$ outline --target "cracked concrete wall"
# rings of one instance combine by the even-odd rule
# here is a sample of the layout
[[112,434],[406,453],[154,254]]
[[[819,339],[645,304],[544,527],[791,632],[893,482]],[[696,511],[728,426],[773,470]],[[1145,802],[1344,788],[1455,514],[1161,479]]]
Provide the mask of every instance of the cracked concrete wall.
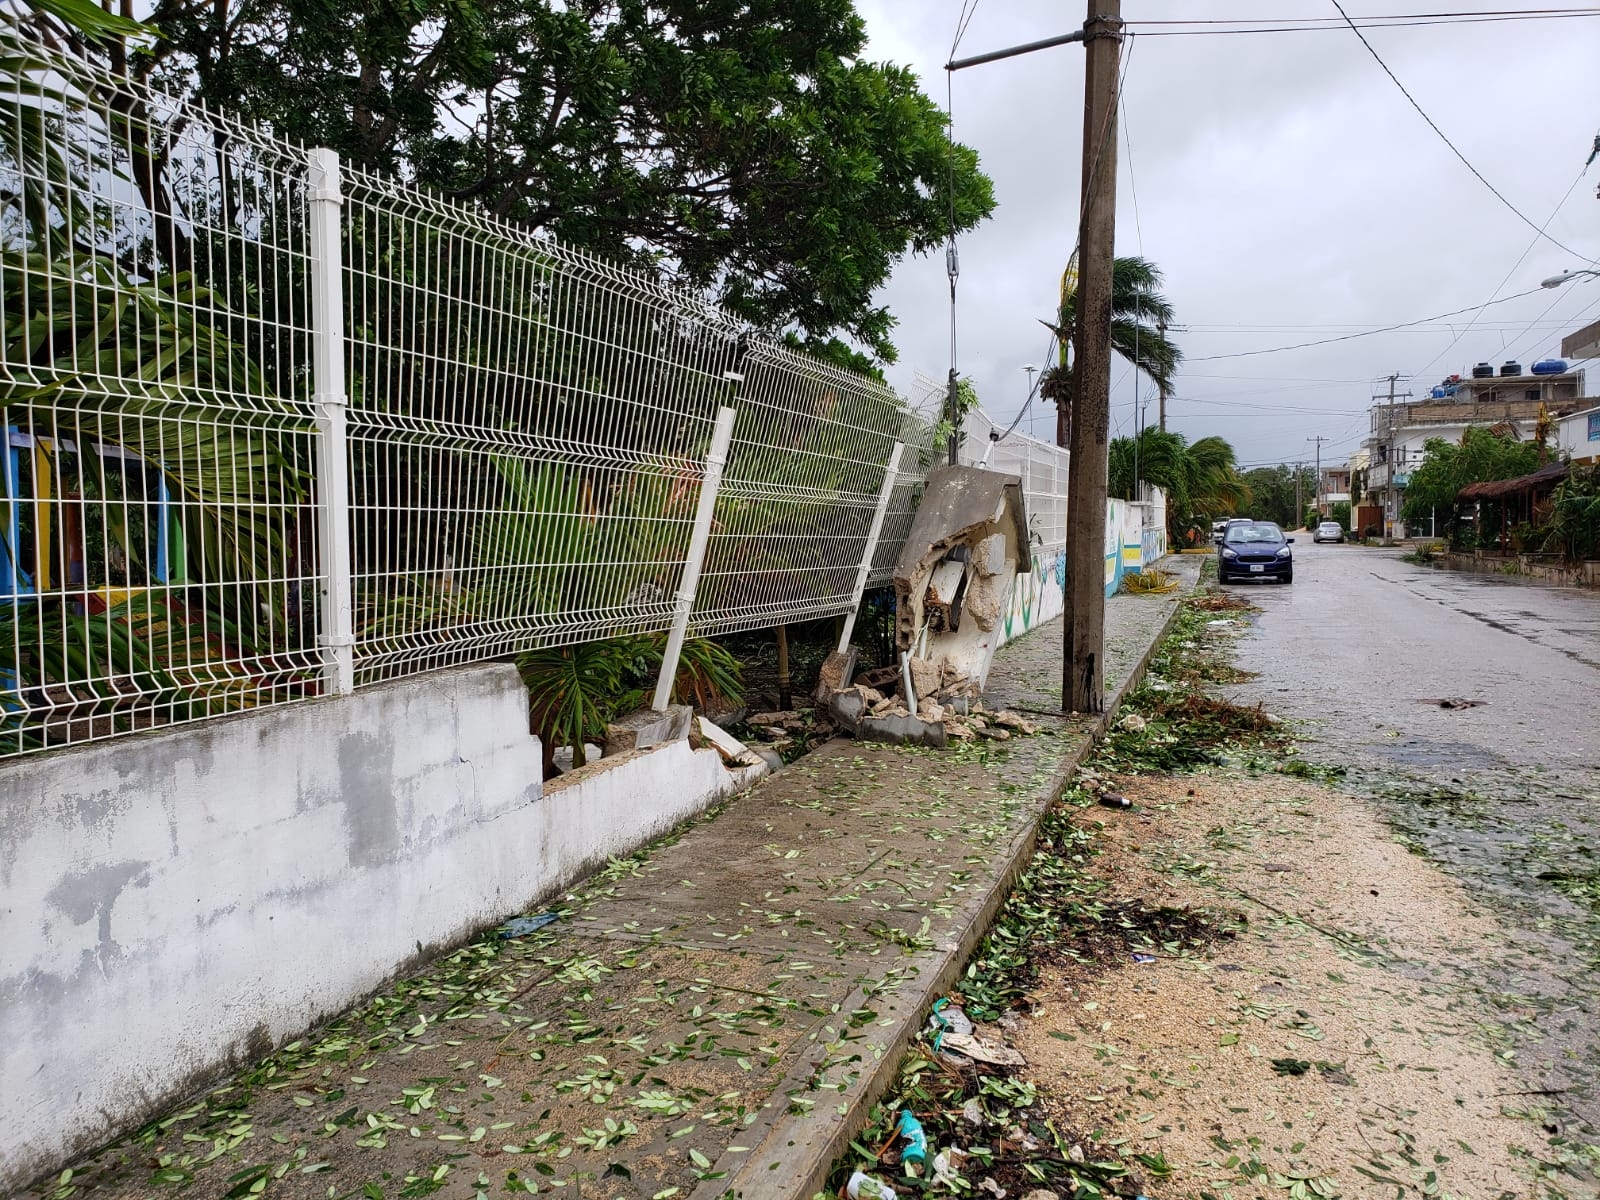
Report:
[[491,665],[438,673],[363,690],[351,697],[264,710],[201,724],[14,760],[0,766],[0,1092],[8,1106],[0,1128],[0,1194],[8,1191],[348,1006],[427,951],[456,942],[567,884],[604,856],[631,849],[716,796],[685,797],[670,787],[649,802],[641,798],[636,770],[614,776],[630,805],[608,804],[604,829],[574,808],[583,795],[542,797],[540,744],[528,731],[526,694],[513,666]]

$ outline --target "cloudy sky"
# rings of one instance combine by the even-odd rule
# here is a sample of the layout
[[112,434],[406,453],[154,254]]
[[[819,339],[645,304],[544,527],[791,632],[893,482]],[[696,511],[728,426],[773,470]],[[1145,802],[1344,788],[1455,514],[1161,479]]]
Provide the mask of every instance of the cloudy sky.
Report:
[[[1124,16],[1136,32],[1125,52],[1125,123],[1119,145],[1118,254],[1144,253],[1164,269],[1186,360],[1169,408],[1169,426],[1191,436],[1226,435],[1246,465],[1312,458],[1311,436],[1324,436],[1323,461],[1342,460],[1365,436],[1369,401],[1391,371],[1411,378],[1400,386],[1417,392],[1481,360],[1531,362],[1558,352],[1560,335],[1600,316],[1600,280],[1591,278],[1411,329],[1278,354],[1224,357],[1431,317],[1536,288],[1543,278],[1600,257],[1600,160],[1579,177],[1600,125],[1600,18],[1450,24],[1364,30],[1379,54],[1461,152],[1515,207],[1576,254],[1542,240],[1477,181],[1415,111],[1351,31],[1163,37],[1137,22],[1205,18],[1338,17],[1329,0],[1124,0]],[[956,137],[977,149],[999,199],[993,219],[960,241],[960,370],[974,377],[985,406],[998,417],[1014,416],[1026,395],[1024,364],[1042,362],[1058,277],[1076,239],[1084,49],[1067,46],[957,73],[952,83]],[[908,390],[917,369],[942,379],[950,366],[943,256],[905,261],[882,295],[899,321],[893,383]],[[912,66],[943,105],[945,71],[961,0],[857,0],[871,33],[870,55]],[[1067,32],[1082,25],[1080,0],[980,0],[960,48],[967,55]],[[1552,0],[1356,0],[1351,15],[1554,7]],[[1113,374],[1113,430],[1131,431],[1137,382],[1119,363]],[[1037,404],[1020,427],[1051,438],[1054,414]],[[1594,363],[1588,392],[1600,392],[1600,362]]]

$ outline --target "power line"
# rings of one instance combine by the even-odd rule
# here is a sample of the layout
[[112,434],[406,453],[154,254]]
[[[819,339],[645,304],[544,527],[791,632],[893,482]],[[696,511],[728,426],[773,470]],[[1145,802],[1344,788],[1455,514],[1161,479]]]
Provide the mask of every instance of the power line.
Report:
[[[1516,272],[1538,243],[1539,237],[1535,236],[1529,243],[1491,294],[1490,301],[1475,311],[1465,327],[1455,335],[1450,343],[1425,364],[1423,368],[1414,374],[1420,375],[1424,374],[1453,349],[1474,326],[1478,316],[1487,304],[1494,302],[1494,298]],[[1565,194],[1552,210],[1550,215],[1539,231],[1540,237],[1560,212],[1588,169],[1586,164],[1578,172]],[[1531,322],[1522,332],[1533,326]]]
[[[1260,34],[1342,32],[1347,24],[1336,18],[1283,18],[1255,19],[1242,18],[1231,21],[1134,21],[1129,24],[1140,26],[1139,37],[1251,36]],[[1600,9],[1582,9],[1518,11],[1446,14],[1403,14],[1359,18],[1349,26],[1359,28],[1390,29],[1492,23],[1589,19],[1600,16]],[[1271,25],[1262,22],[1271,20],[1291,23]],[[1210,25],[1227,25],[1233,27],[1213,29]],[[1164,25],[1185,28],[1155,28]]]
[[1534,294],[1542,289],[1536,287],[1523,292],[1491,301],[1484,305],[1472,306],[1416,320],[1370,329],[1335,337],[1271,348],[1189,358],[1188,362],[1200,362],[1258,356],[1338,343],[1374,335],[1406,329],[1470,312],[1479,310],[1492,304],[1504,303]]
[[[1363,22],[1410,19],[1501,17],[1530,17],[1553,14],[1582,14],[1600,12],[1600,6],[1565,6],[1554,8],[1518,8],[1502,10],[1466,10],[1394,14],[1369,14],[1357,19]],[[1240,18],[1136,19],[1127,23],[1134,25],[1172,26],[1247,25],[1265,25],[1277,21],[1286,21],[1297,24],[1318,25],[1329,24],[1343,28],[1346,18],[1332,17],[1315,17],[1267,18]]]
[[1502,204],[1539,235],[1566,252],[1586,261],[1594,261],[1574,250],[1545,232],[1544,228],[1536,225],[1494,186],[1465,156],[1444,133],[1405,87],[1346,12],[1339,0],[1332,0],[1334,6],[1364,46],[1416,111],[1461,162]]

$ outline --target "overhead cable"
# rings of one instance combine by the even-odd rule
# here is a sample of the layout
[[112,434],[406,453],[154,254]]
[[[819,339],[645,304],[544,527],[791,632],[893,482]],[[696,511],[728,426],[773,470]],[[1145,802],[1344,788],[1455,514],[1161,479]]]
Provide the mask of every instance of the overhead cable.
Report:
[[1588,261],[1592,260],[1553,237],[1524,214],[1487,179],[1465,156],[1426,112],[1389,67],[1345,10],[1339,0],[1332,0],[1335,7],[1364,46],[1416,111],[1459,160],[1505,207],[1542,237],[1568,253]]
[[1189,358],[1185,360],[1191,363],[1249,357],[1290,351],[1338,343],[1389,332],[1406,329],[1470,312],[1477,311],[1494,304],[1504,303],[1534,294],[1542,289],[1536,287],[1480,305],[1468,307],[1416,320],[1361,331],[1340,336],[1276,347]]

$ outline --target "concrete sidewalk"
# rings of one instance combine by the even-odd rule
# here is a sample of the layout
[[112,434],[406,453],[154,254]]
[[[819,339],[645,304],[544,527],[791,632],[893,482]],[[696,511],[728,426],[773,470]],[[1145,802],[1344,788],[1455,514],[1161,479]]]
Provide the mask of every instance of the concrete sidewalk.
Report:
[[[809,1197],[889,1079],[930,1000],[953,981],[1031,848],[1033,824],[1087,748],[1099,723],[1041,715],[1059,709],[1061,625],[1058,620],[1002,649],[985,703],[1027,709],[1045,729],[1039,735],[931,751],[835,740],[649,851],[612,864],[564,903],[562,919],[521,939],[477,941],[131,1139],[76,1167],[69,1181],[29,1195],[353,1197],[495,1197],[514,1192],[592,1197]],[[1118,699],[1198,575],[1200,556],[1167,559],[1185,586],[1167,597],[1114,597],[1107,605],[1108,674]]]

